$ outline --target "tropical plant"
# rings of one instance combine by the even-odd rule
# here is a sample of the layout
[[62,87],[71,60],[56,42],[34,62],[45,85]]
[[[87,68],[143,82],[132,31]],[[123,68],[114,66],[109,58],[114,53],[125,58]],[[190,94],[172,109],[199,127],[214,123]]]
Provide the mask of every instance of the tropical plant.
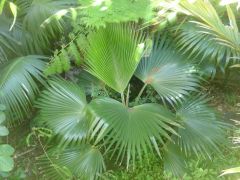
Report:
[[[53,172],[62,172],[58,167],[65,167],[71,171],[72,167],[67,162],[71,162],[71,156],[65,157],[65,149],[77,147],[79,145],[83,147],[91,145],[100,153],[99,158],[110,156],[117,163],[126,163],[127,169],[132,163],[134,166],[136,159],[155,151],[159,157],[164,157],[167,163],[172,163],[168,170],[174,171],[179,164],[175,163],[171,153],[171,149],[168,144],[176,143],[179,152],[187,156],[193,153],[200,153],[208,155],[213,151],[216,151],[223,142],[224,138],[224,128],[226,125],[218,121],[213,111],[206,106],[206,100],[202,97],[185,99],[192,94],[190,92],[196,91],[199,85],[199,81],[193,64],[185,63],[186,61],[182,55],[175,50],[171,48],[171,43],[166,41],[166,35],[153,36],[153,44],[150,55],[148,48],[144,48],[144,39],[141,31],[137,30],[137,26],[122,24],[110,24],[105,28],[101,28],[95,32],[91,33],[88,38],[89,45],[86,51],[86,57],[83,68],[111,88],[110,91],[114,90],[121,94],[120,102],[116,99],[109,97],[99,97],[87,101],[82,87],[68,81],[54,78],[48,81],[49,86],[44,90],[35,106],[39,109],[39,114],[36,118],[36,122],[38,126],[45,126],[53,131],[54,137],[52,141],[60,147],[59,156],[66,158],[66,161],[54,161],[55,158],[50,156],[46,160],[52,159],[54,166],[48,167],[44,163],[40,163],[40,166],[44,166],[42,173],[49,174],[53,178]],[[154,103],[138,104],[139,99],[147,85],[151,85],[165,101],[165,106]],[[130,87],[125,96],[125,89],[130,86],[129,83],[135,73],[138,78],[145,83],[137,98],[130,98]],[[99,166],[94,173],[96,175],[102,172],[104,162],[101,159]],[[179,106],[178,110],[170,110],[166,107],[170,104],[175,107]],[[71,172],[75,177],[79,177],[77,173]],[[128,102],[132,99],[136,101],[134,103]],[[79,161],[76,166],[82,166]],[[93,173],[89,171],[88,178]],[[175,174],[181,175],[178,170]],[[203,135],[208,133],[207,138]],[[196,113],[198,118],[195,121]],[[89,158],[93,160],[89,153]]]
[[[5,1],[1,1],[0,32],[0,70],[2,74],[0,82],[0,90],[2,94],[0,98],[0,102],[6,105],[7,109],[6,113],[8,118],[8,123],[12,125],[16,124],[15,122],[20,121],[29,116],[32,109],[33,102],[39,91],[39,87],[46,83],[45,82],[43,72],[45,65],[49,55],[49,48],[53,39],[59,38],[63,30],[60,21],[62,22],[60,16],[54,16],[63,10],[74,6],[74,1],[53,1],[49,0],[43,1],[27,0],[29,1],[18,0],[14,3],[7,0]],[[13,15],[8,13],[8,7],[10,8]],[[51,22],[46,20],[51,17]],[[14,16],[14,20],[12,20],[12,16]]]
[[33,101],[36,95],[39,91],[39,83],[44,84],[44,79],[42,72],[46,63],[40,59],[44,57],[38,56],[27,56],[25,57],[17,58],[0,65],[0,71],[2,75],[0,78],[0,88],[1,92],[0,101],[1,103],[6,105],[7,109],[7,113],[8,119],[15,120],[22,120],[24,116],[25,116],[29,113],[32,106]]
[[[0,78],[0,102],[6,106],[6,124],[11,125],[31,117],[36,111],[36,116],[32,124],[32,131],[29,136],[36,138],[37,143],[43,150],[43,154],[38,157],[36,163],[40,170],[39,174],[48,179],[99,179],[101,174],[109,168],[109,162],[126,165],[127,169],[131,167],[135,168],[137,161],[150,154],[155,155],[163,160],[165,170],[170,171],[176,176],[183,177],[186,159],[191,155],[199,155],[210,158],[212,152],[221,152],[220,147],[225,144],[225,130],[228,126],[220,121],[218,116],[207,104],[207,99],[201,95],[201,79],[195,59],[202,55],[205,62],[209,56],[226,66],[231,58],[235,59],[239,52],[239,35],[236,18],[231,8],[227,7],[228,16],[231,22],[229,26],[225,26],[210,2],[199,1],[193,4],[180,0],[177,11],[192,16],[195,22],[183,21],[179,33],[174,26],[173,31],[156,33],[150,28],[146,28],[151,21],[153,4],[149,0],[136,1],[122,0],[84,1],[46,0],[42,1],[34,0],[21,0],[11,1],[5,0],[0,3]],[[146,88],[151,88],[160,98],[153,102],[149,101],[145,102],[140,100],[146,93]],[[0,159],[7,159],[12,162],[13,150],[6,145],[7,153],[0,151]],[[172,25],[176,18],[176,11],[166,14],[167,22]],[[73,71],[79,72],[79,78],[75,81],[69,80]],[[6,126],[0,126],[1,133],[7,133]],[[105,92],[93,95],[92,89]],[[195,29],[202,35],[196,36]],[[204,43],[205,39],[209,40],[209,44]],[[188,28],[189,24],[193,25],[192,29]],[[13,164],[9,163],[8,171]],[[171,7],[167,11],[176,10]]]
[[[181,14],[188,15],[182,18],[182,23],[173,28],[176,38],[176,42],[179,50],[196,61],[205,72],[210,72],[209,74],[214,76],[219,67],[224,73],[229,67],[239,61],[239,39],[240,37],[237,20],[235,13],[230,6],[226,6],[226,9],[223,10],[218,7],[214,1],[203,1],[203,0],[192,2],[185,0],[177,2],[162,3],[162,8],[167,9],[179,14],[179,17]],[[227,16],[224,15],[226,11]],[[190,20],[186,20],[187,17]],[[211,68],[208,68],[210,64]]]

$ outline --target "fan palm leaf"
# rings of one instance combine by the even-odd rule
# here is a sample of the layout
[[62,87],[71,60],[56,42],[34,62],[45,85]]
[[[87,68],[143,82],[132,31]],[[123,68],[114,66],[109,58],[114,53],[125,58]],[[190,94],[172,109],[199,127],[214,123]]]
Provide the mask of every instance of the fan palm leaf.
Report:
[[135,73],[135,74],[140,80],[146,84],[149,84],[156,90],[163,100],[166,100],[171,103],[181,99],[185,95],[189,95],[189,92],[195,90],[199,85],[198,83],[199,79],[196,75],[194,71],[194,66],[186,61],[185,57],[175,50],[166,40],[166,36],[161,37],[160,44],[159,42],[160,36],[158,36],[155,41],[153,45],[152,50],[149,56],[143,57]]
[[227,143],[226,136],[225,132],[229,125],[219,120],[214,110],[207,106],[206,102],[209,100],[202,96],[198,96],[185,99],[185,100],[178,108],[176,113],[178,121],[182,126],[184,128],[179,128],[176,132],[180,135],[172,137],[175,143],[167,142],[166,146],[164,150],[164,167],[166,171],[170,171],[172,173],[176,176],[181,177],[183,176],[186,170],[186,161],[188,156],[192,154],[203,157],[211,158],[212,153],[219,152],[221,151],[220,148],[223,145]]
[[97,121],[95,121],[95,126],[93,135],[97,138],[95,144],[100,140],[104,140],[107,145],[106,153],[109,149],[113,148],[112,155],[116,154],[116,162],[122,162],[125,157],[127,159],[127,168],[131,160],[133,164],[137,156],[141,158],[143,154],[147,154],[149,150],[152,152],[154,148],[160,157],[159,144],[164,144],[164,140],[165,138],[171,141],[170,133],[177,135],[173,127],[179,127],[175,120],[175,118],[173,114],[165,108],[157,104],[146,104],[140,105],[130,108],[126,107],[121,103],[113,99],[109,98],[99,98],[92,101],[90,105],[92,109],[100,119]]
[[105,83],[110,87],[120,93],[122,93],[126,87],[136,68],[140,60],[141,51],[142,47],[138,44],[142,43],[143,37],[141,33],[135,29],[136,27],[128,25],[113,24],[109,24],[106,28],[101,28],[97,31],[89,36],[89,48],[87,49],[86,62],[86,70],[96,77],[101,80]]
[[182,151],[187,155],[194,153],[197,155],[202,155],[207,156],[211,159],[211,153],[216,151],[220,151],[219,147],[226,142],[225,135],[225,131],[228,126],[227,124],[222,122],[217,119],[220,118],[216,115],[215,111],[208,107],[206,103],[208,100],[201,96],[196,96],[198,97],[188,99],[184,102],[177,111],[177,116],[180,120],[181,124],[184,128],[180,129],[177,131],[181,138],[177,138],[177,143]]
[[26,56],[15,59],[3,64],[1,64],[0,69],[1,76],[0,77],[0,90],[1,94],[0,99],[1,104],[6,105],[7,109],[7,113],[8,119],[14,120],[17,119],[19,120],[23,119],[25,115],[28,115],[32,106],[33,101],[38,93],[39,92],[38,83],[44,84],[44,81],[42,71],[44,69],[45,65],[44,61],[40,60],[44,57],[38,56]]
[[168,142],[164,150],[164,156],[163,160],[164,164],[164,169],[166,172],[170,172],[177,177],[182,177],[186,171],[186,157],[185,157],[183,152],[180,149],[178,145],[171,142]]
[[59,78],[56,78],[49,81],[49,87],[43,91],[40,97],[36,103],[36,107],[40,109],[39,113],[36,119],[37,123],[44,125],[51,129],[55,134],[59,136],[60,140],[60,145],[65,144],[80,142],[82,140],[86,139],[91,125],[92,116],[90,112],[87,104],[86,97],[82,89],[77,85],[73,83]]
[[47,158],[45,154],[38,158],[37,165],[41,168],[40,173],[45,177],[52,180],[62,180],[70,179],[73,177],[80,179],[86,179],[91,180],[98,179],[98,175],[102,173],[105,169],[105,165],[104,160],[100,151],[95,147],[88,144],[82,144],[71,148],[67,148],[63,150],[51,149],[47,151],[48,156]]

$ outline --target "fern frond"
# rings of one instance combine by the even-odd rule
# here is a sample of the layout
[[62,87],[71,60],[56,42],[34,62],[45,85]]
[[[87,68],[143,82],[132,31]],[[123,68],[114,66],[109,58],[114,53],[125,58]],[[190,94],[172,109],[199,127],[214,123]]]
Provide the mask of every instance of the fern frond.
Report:
[[[56,50],[56,53],[55,51],[54,56],[48,65],[47,69],[45,70],[45,74],[47,75],[58,74],[69,71],[72,65],[71,66],[71,62],[78,66],[82,65],[83,61],[83,56],[78,45],[79,42],[76,40],[73,40],[75,41],[71,41],[67,46],[62,47],[62,48],[60,51]],[[74,42],[76,41],[76,43]]]

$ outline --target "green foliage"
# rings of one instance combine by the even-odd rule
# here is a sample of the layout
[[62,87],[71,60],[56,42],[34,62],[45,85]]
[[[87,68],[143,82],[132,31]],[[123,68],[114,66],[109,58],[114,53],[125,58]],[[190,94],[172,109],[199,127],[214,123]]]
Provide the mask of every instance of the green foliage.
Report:
[[10,145],[6,144],[1,144],[0,147],[0,172],[7,172],[12,170],[14,166],[14,162],[12,156],[11,158],[12,154],[13,156],[14,150]]
[[[198,160],[203,157],[209,158],[226,144],[225,137],[226,124],[218,120],[218,115],[206,105],[207,99],[192,92],[200,90],[200,73],[190,58],[202,59],[204,66],[220,64],[223,69],[229,64],[230,59],[236,59],[239,54],[239,33],[237,25],[237,18],[230,7],[225,8],[230,22],[229,25],[225,25],[216,8],[209,2],[201,0],[191,4],[184,0],[166,9],[155,8],[158,23],[166,23],[161,25],[173,25],[176,21],[177,12],[172,12],[172,8],[190,16],[182,21],[182,16],[179,17],[180,27],[174,29],[174,33],[169,32],[169,36],[151,36],[155,27],[144,28],[154,22],[149,19],[152,15],[152,1],[146,0],[105,0],[101,1],[63,0],[15,0],[1,10],[4,2],[0,5],[0,55],[0,103],[6,104],[6,115],[0,112],[0,123],[7,117],[6,123],[11,125],[15,122],[34,115],[33,103],[38,110],[35,120],[31,125],[32,132],[27,136],[27,142],[30,147],[36,147],[37,155],[41,154],[36,163],[39,168],[39,176],[45,179],[100,179],[100,175],[106,170],[105,163],[111,168],[111,163],[127,164],[127,170],[141,167],[142,172],[136,171],[142,179],[157,179],[162,172],[164,179],[207,179],[212,171],[195,167],[195,161],[191,166],[187,163],[191,155],[197,155]],[[0,145],[0,171],[10,171],[13,167],[13,161],[12,156],[14,151],[8,144]],[[163,159],[154,158],[152,175],[143,176],[145,159],[157,155]],[[0,135],[5,136],[9,133],[5,125],[0,124]],[[60,74],[64,75],[65,80],[57,77],[50,78],[43,75],[44,69],[46,75]],[[79,79],[72,83],[69,79],[75,72],[79,72]],[[47,58],[36,54],[42,54],[53,57],[46,69]],[[191,176],[186,175],[186,169],[196,168]],[[161,167],[159,171],[155,175],[155,166]],[[40,87],[45,89],[39,95]],[[144,83],[142,89],[138,92],[142,84],[140,80]],[[52,56],[53,49],[58,49]],[[169,3],[161,1],[160,5]],[[34,102],[37,95],[40,99]],[[191,30],[189,24],[194,24]],[[129,177],[124,175],[123,179]],[[175,41],[171,39],[176,37]]]
[[82,39],[87,39],[82,35],[79,36],[69,42],[67,46],[63,47],[62,48],[60,51],[55,51],[54,56],[48,65],[45,71],[45,73],[46,75],[59,74],[63,72],[67,72],[70,70],[71,66],[71,62],[74,61],[75,65],[79,66],[83,64],[83,56],[81,52]]
[[115,100],[108,98],[99,98],[91,102],[91,106],[94,112],[101,118],[95,126],[96,126],[95,130],[96,132],[100,131],[97,136],[97,141],[103,139],[109,148],[106,149],[112,149],[114,154],[116,152],[116,161],[122,163],[125,156],[127,159],[127,168],[132,160],[134,164],[137,155],[140,158],[145,154],[150,151],[156,150],[156,151],[160,157],[160,152],[159,145],[164,143],[163,139],[165,138],[171,141],[171,138],[168,133],[171,133],[177,135],[173,127],[178,127],[179,126],[175,121],[174,115],[169,111],[165,108],[157,104],[145,104],[128,108],[121,103]]
[[206,104],[208,100],[203,97],[199,96],[199,97],[192,98],[185,100],[177,110],[176,114],[184,129],[179,129],[178,132],[181,138],[178,138],[177,143],[182,151],[186,154],[193,152],[197,155],[201,155],[211,157],[211,152],[216,151],[221,151],[217,148],[222,144],[226,144],[223,142],[226,141],[225,136],[225,132],[224,128],[227,128],[227,124],[218,120],[217,114]]
[[217,64],[221,64],[226,67],[230,63],[228,62],[236,61],[239,54],[239,40],[240,36],[237,24],[236,18],[231,8],[227,6],[227,13],[229,20],[228,25],[224,24],[218,13],[216,8],[208,1],[199,0],[194,3],[190,3],[186,1],[180,1],[180,11],[187,14],[193,16],[194,19],[190,23],[193,28],[184,28],[183,32],[184,33],[180,35],[180,39],[179,43],[185,52],[190,50],[190,55],[197,55],[201,54],[202,55],[201,59],[209,59],[216,62]]
[[151,14],[151,2],[148,0],[143,0],[139,1],[133,0],[105,0],[101,1],[83,0],[79,0],[83,7],[80,13],[81,16],[84,16],[79,20],[84,22],[87,26],[99,27],[104,26],[109,23],[116,23],[133,21],[137,22],[140,19],[146,19],[150,18]]
[[184,171],[186,161],[185,159],[194,153],[197,156],[201,156],[206,158],[211,159],[211,153],[215,152],[221,152],[220,146],[227,143],[226,136],[226,129],[230,126],[225,123],[218,120],[218,117],[214,110],[208,107],[206,103],[207,101],[204,97],[200,96],[195,97],[186,99],[180,106],[176,111],[176,116],[183,128],[179,128],[177,132],[180,136],[173,138],[176,144],[168,143],[165,150],[165,154],[164,167],[167,172],[172,172],[174,175],[181,176],[184,174],[185,170]]
[[105,169],[105,164],[101,152],[95,147],[88,144],[82,144],[71,148],[67,148],[62,151],[57,149],[48,150],[47,155],[44,155],[38,158],[37,162],[39,167],[41,167],[41,174],[53,180],[66,179],[70,179],[74,177],[81,179],[87,179],[92,180],[96,179],[99,174]]
[[225,94],[224,100],[226,103],[227,104],[228,104],[232,106],[236,105],[239,101],[240,99],[236,93],[232,91],[228,90]]
[[[237,149],[234,150],[225,151],[223,156],[219,156],[213,153],[211,160],[207,160],[201,156],[188,158],[187,165],[185,174],[181,178],[185,180],[194,180],[198,179],[211,180],[215,180],[217,177],[221,180],[231,180],[238,179],[239,175],[228,176],[218,177],[223,168],[231,167],[233,165],[239,165],[239,153]],[[163,165],[152,155],[149,156],[144,158],[142,164],[138,161],[135,169],[131,168],[127,171],[121,168],[112,172],[113,171],[108,171],[104,174],[102,179],[123,180],[127,180],[131,179],[136,180],[176,180],[180,179],[176,177],[171,173],[163,171]]]
[[0,137],[7,136],[9,133],[9,131],[6,126],[3,125],[4,121],[6,120],[6,116],[4,112],[6,109],[6,107],[4,105],[0,104],[1,108],[0,106]]
[[[13,147],[8,144],[0,144],[0,173],[3,172],[8,172],[12,170],[14,166],[14,162],[12,156],[14,152],[15,151]],[[4,112],[6,108],[4,105],[0,104],[1,108],[0,109],[0,138],[8,135],[9,133],[8,129],[3,125],[2,125],[6,119]]]
[[49,87],[44,91],[42,93],[35,106],[40,109],[39,114],[37,117],[37,121],[39,125],[45,125],[52,130],[54,134],[60,137],[60,144],[75,144],[82,140],[86,139],[88,135],[93,118],[87,104],[86,98],[84,93],[80,87],[73,83],[59,79],[54,79],[49,81]]
[[[42,72],[45,66],[43,59],[42,61],[43,56],[29,56],[31,55],[25,57],[21,57],[0,65],[0,73],[2,74],[0,78],[0,92],[1,90],[0,102],[6,106],[6,112],[8,120],[14,121],[15,120],[21,120],[27,115],[28,115],[31,110],[32,104],[34,100],[36,95],[39,91],[39,83],[44,84],[44,80]],[[11,123],[10,121],[7,123]]]
[[[46,20],[57,13],[57,15],[67,9],[76,5],[76,0],[67,0],[69,1],[61,0],[42,0],[44,1],[33,0],[28,8],[27,6],[26,9],[22,9],[22,11],[25,11],[25,15],[23,19],[23,27],[30,33],[33,38],[34,43],[44,43],[48,45],[50,45],[50,41],[53,37],[57,37],[58,34],[63,32],[63,20],[61,23],[61,18],[57,17],[53,19],[52,18],[50,22]],[[33,44],[36,45],[38,44]]]
[[211,34],[204,33],[200,32],[203,31],[203,28],[191,22],[190,23],[186,23],[181,26],[179,30],[180,30],[180,32],[176,40],[179,47],[179,50],[193,59],[196,59],[197,63],[208,62],[207,65],[210,62],[223,68],[228,64],[231,58],[234,59],[233,57],[238,57],[239,53],[235,51],[230,47],[226,46],[224,46],[220,43],[217,42],[213,39]]
[[194,66],[189,63],[186,63],[185,57],[176,51],[166,39],[168,37],[159,35],[153,40],[155,41],[152,48],[150,55],[143,58],[141,61],[135,74],[138,78],[146,84],[150,84],[158,93],[162,99],[162,100],[166,100],[171,103],[173,102],[176,103],[182,99],[184,95],[189,95],[189,91],[194,91],[198,86],[198,79],[195,73]]
[[143,48],[143,37],[142,33],[138,31],[134,25],[109,24],[106,28],[100,28],[97,32],[90,34],[89,39],[89,47],[86,53],[86,62],[87,66],[86,70],[99,79],[105,83],[119,93],[123,93],[135,71],[140,60],[141,55]]

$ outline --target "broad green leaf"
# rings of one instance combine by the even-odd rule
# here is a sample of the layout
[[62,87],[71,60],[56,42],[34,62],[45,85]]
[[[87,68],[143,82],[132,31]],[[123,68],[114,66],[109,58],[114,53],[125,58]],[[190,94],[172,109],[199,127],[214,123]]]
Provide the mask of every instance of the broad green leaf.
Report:
[[15,151],[13,147],[7,144],[1,144],[0,147],[0,156],[9,156],[13,155],[14,151]]
[[133,25],[108,24],[106,28],[101,28],[95,32],[89,35],[88,39],[89,41],[89,48],[87,48],[86,57],[86,70],[99,79],[118,92],[121,93],[124,91],[132,76],[140,60],[141,55],[143,48],[143,37],[141,32]]
[[14,26],[16,22],[17,16],[17,7],[13,2],[9,2],[10,9],[13,15],[14,19],[10,28],[9,31],[11,31]]
[[151,51],[150,55],[144,57],[141,61],[135,74],[140,80],[146,84],[149,84],[156,90],[163,100],[167,100],[169,102],[175,102],[180,99],[185,95],[187,95],[192,91],[196,90],[199,85],[198,84],[199,79],[195,74],[193,65],[192,65],[185,60],[184,57],[173,48],[166,39],[166,36],[161,37],[157,36],[157,37]]
[[116,155],[116,161],[122,162],[124,157],[127,157],[127,165],[129,165],[131,159],[134,162],[137,156],[140,158],[145,154],[146,155],[149,151],[153,151],[154,148],[160,157],[160,152],[159,145],[165,143],[163,139],[167,139],[171,141],[171,138],[169,134],[173,134],[177,135],[173,127],[179,127],[175,120],[175,116],[168,110],[162,106],[155,104],[146,104],[140,105],[130,108],[126,107],[121,103],[113,99],[109,98],[99,98],[92,101],[90,105],[93,110],[101,119],[99,119],[95,126],[96,131],[98,131],[98,134],[96,134],[97,141],[102,139],[107,145],[107,150],[111,149],[113,155]]
[[177,109],[177,116],[181,124],[184,128],[180,129],[177,131],[181,138],[177,138],[176,142],[179,146],[182,151],[187,155],[194,153],[198,156],[199,154],[203,155],[207,157],[211,157],[211,153],[215,151],[216,152],[220,151],[219,147],[227,141],[225,137],[226,127],[227,129],[229,125],[220,121],[218,116],[213,109],[210,108],[205,102],[209,101],[202,96],[196,96],[198,97],[190,98],[186,99],[181,106]]
[[8,172],[12,170],[14,166],[14,163],[13,158],[6,156],[1,156],[0,154],[0,171],[4,172]]
[[9,130],[4,126],[1,126],[0,124],[0,137],[3,136],[7,136],[9,134]]
[[83,91],[80,87],[73,83],[62,79],[55,78],[49,81],[49,87],[45,90],[42,93],[35,106],[40,109],[39,114],[36,119],[37,123],[45,125],[61,138],[61,143],[71,143],[78,142],[86,138],[91,125],[91,120],[93,117],[89,111],[85,95]]

